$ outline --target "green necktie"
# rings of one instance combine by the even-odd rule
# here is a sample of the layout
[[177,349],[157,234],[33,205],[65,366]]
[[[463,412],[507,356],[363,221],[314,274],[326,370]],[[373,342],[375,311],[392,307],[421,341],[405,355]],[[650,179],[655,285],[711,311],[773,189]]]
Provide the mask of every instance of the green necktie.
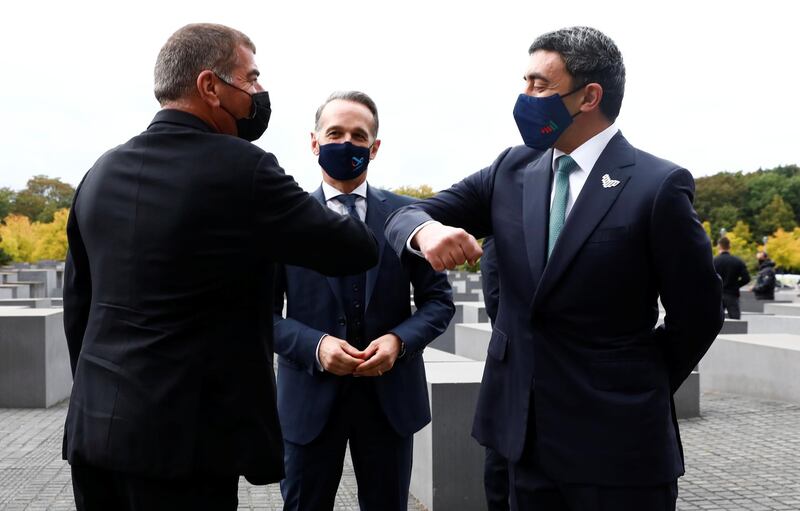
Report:
[[569,155],[562,155],[556,162],[557,166],[554,185],[555,189],[553,201],[550,213],[548,247],[548,259],[552,252],[558,238],[564,226],[569,193],[569,176],[572,171],[579,169],[577,164]]

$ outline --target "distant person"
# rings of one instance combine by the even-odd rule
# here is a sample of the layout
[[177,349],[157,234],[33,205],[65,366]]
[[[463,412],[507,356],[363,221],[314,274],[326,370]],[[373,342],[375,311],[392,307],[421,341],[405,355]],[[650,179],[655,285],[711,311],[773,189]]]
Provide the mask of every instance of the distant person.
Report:
[[765,251],[760,251],[757,253],[758,267],[758,271],[753,290],[755,298],[759,300],[774,300],[774,294],[777,282],[776,281],[775,263],[770,259]]
[[722,299],[723,307],[730,319],[741,319],[741,314],[739,300],[740,294],[739,289],[750,281],[750,277],[745,264],[740,258],[730,254],[730,240],[723,236],[718,241],[718,254],[714,259],[714,266],[715,270],[722,280]]
[[[487,446],[485,452],[484,477],[484,484],[488,511],[508,511],[510,505],[508,460],[493,448]],[[485,238],[482,245],[483,253],[480,260],[481,279],[484,297],[484,302],[492,327],[496,320],[500,293],[496,252],[494,246],[494,238],[490,236]]]
[[[445,273],[436,272],[421,258],[405,258],[404,265],[380,234],[389,213],[415,200],[368,185],[368,166],[379,150],[378,113],[374,100],[360,91],[334,93],[318,108],[310,144],[321,168],[322,184],[311,196],[335,213],[364,222],[377,234],[380,250],[379,264],[348,277],[331,278],[309,269],[287,265],[278,267],[279,297],[275,304],[275,349],[278,354],[278,408],[284,434],[286,477],[281,484],[285,511],[320,511],[333,509],[348,443],[358,486],[359,508],[364,511],[407,511],[412,462],[413,435],[431,420],[422,350],[446,329],[455,311],[450,287]],[[339,253],[339,243],[312,240],[321,254]],[[412,285],[416,311],[411,313],[409,289]],[[281,316],[284,293],[287,301],[285,318]]]
[[160,50],[155,67],[155,95],[162,108],[144,132],[103,155],[87,173],[75,195],[67,227],[69,246],[64,283],[64,321],[74,381],[65,428],[64,455],[70,464],[77,511],[236,510],[239,476],[255,484],[276,482],[283,478],[283,442],[277,414],[272,357],[273,278],[276,262],[306,266],[330,276],[361,272],[377,263],[377,241],[364,224],[323,207],[280,168],[274,156],[251,143],[265,131],[270,113],[269,98],[258,80],[254,43],[243,33],[221,25],[195,24],[178,29]]
[[[515,99],[514,116],[525,145],[505,149],[493,163],[434,196],[399,210],[388,219],[386,233],[388,243],[404,258],[421,253],[435,269],[452,268],[481,254],[476,238],[494,235],[500,290],[500,301],[476,408],[473,435],[483,445],[491,447],[510,460],[511,508],[517,510],[675,510],[678,477],[685,472],[672,396],[716,338],[722,324],[721,283],[714,270],[708,238],[693,208],[694,182],[689,170],[631,146],[615,124],[625,90],[625,68],[620,51],[610,38],[594,28],[578,26],[543,34],[531,44],[522,93]],[[657,327],[659,295],[666,310],[665,324]]]

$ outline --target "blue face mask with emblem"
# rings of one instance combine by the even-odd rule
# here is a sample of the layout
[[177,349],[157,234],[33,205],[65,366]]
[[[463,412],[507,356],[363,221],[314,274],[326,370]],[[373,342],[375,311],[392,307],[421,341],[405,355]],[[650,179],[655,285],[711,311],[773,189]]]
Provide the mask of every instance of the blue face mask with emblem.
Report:
[[520,94],[514,107],[513,114],[521,135],[526,146],[539,150],[546,150],[553,146],[562,133],[572,124],[573,120],[580,112],[571,116],[562,99],[581,89],[582,86],[562,96],[558,94],[544,97],[537,97]]
[[349,142],[342,143],[330,143],[319,146],[319,153],[318,162],[328,175],[337,180],[344,181],[355,179],[366,171],[370,160],[370,147],[364,147],[355,145]]

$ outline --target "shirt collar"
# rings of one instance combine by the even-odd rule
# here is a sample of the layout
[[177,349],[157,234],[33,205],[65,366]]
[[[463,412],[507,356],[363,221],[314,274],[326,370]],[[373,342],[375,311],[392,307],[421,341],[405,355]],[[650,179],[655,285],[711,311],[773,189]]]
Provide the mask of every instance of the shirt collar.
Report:
[[[590,172],[596,163],[608,143],[619,130],[613,122],[611,125],[585,142],[569,154],[578,165],[582,171]],[[555,172],[555,163],[558,158],[566,153],[554,148],[552,167]]]
[[[343,193],[326,182],[324,180],[321,185],[326,202],[340,195],[343,195]],[[351,194],[355,194],[362,198],[366,198],[368,185],[366,179],[364,182],[351,192]]]

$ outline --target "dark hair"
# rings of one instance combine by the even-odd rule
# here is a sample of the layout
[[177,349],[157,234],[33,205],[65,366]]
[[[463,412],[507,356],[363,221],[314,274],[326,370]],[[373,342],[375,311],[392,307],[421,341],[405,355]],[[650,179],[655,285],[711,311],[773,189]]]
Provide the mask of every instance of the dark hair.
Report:
[[726,237],[722,236],[724,237],[719,238],[718,243],[719,247],[720,247],[724,250],[730,250],[730,240]]
[[203,70],[210,70],[228,82],[232,81],[232,73],[238,63],[237,48],[242,45],[255,52],[255,46],[245,34],[229,27],[217,24],[201,23],[186,25],[174,33],[159,51],[154,72],[154,95],[161,105],[185,97],[194,89],[197,77]]
[[567,72],[573,77],[573,88],[592,83],[597,83],[603,88],[603,95],[600,105],[600,109],[607,119],[614,122],[620,112],[625,86],[625,68],[621,52],[610,38],[598,30],[590,27],[577,26],[562,29],[547,33],[538,37],[529,48],[529,55],[539,50],[552,51],[557,53],[563,58]]
[[379,123],[377,107],[374,101],[365,93],[358,91],[338,91],[331,94],[317,110],[315,117],[315,131],[319,131],[320,127],[319,123],[323,110],[331,101],[338,100],[343,100],[355,102],[363,105],[370,110],[374,119],[372,133],[373,137],[377,137]]

